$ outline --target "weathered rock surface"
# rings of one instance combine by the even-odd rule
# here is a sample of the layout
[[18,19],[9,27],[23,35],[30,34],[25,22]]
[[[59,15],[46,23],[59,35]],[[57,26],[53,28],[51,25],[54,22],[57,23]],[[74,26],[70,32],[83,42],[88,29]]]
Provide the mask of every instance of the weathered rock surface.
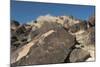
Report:
[[75,62],[92,61],[96,60],[95,59],[95,25],[91,22],[95,22],[94,19],[95,21],[95,17],[92,18],[94,18],[92,21],[91,19],[87,21],[80,20],[75,18],[71,16],[53,16],[47,15],[45,16],[41,16],[36,19],[36,20],[29,23],[23,24],[22,25],[16,21],[13,21],[11,24],[11,66],[13,67],[23,65],[30,65],[35,64],[33,65],[40,64],[60,63]]
[[87,51],[80,49],[75,49],[71,52],[70,56],[69,60],[70,58],[70,62],[82,62],[86,60],[86,59],[90,57],[89,51],[88,53]]
[[95,15],[91,16],[88,21],[88,22],[91,27],[95,26]]
[[73,25],[73,26],[70,27],[69,32],[70,33],[76,37],[76,42],[77,40],[78,45],[74,45],[77,47],[85,50],[90,53],[91,61],[95,61],[92,59],[96,59],[94,58],[95,56],[95,27],[88,27],[87,23],[88,25],[88,23],[81,22],[83,23],[78,23]]
[[81,44],[90,45],[91,44],[95,44],[95,32],[94,28],[89,28],[89,29],[80,34],[77,34],[76,37],[77,41]]
[[[54,30],[55,32],[48,36],[42,40],[42,39],[33,46],[31,48],[28,54],[26,55],[28,56],[26,56],[16,64],[21,65],[37,64],[41,64],[56,63],[60,63],[65,61],[63,60],[67,58],[66,57],[71,49],[70,48],[74,46],[75,41],[73,36],[68,33],[62,28],[58,28]],[[37,47],[34,46],[37,45]]]
[[77,23],[71,26],[70,25],[69,32],[73,35],[81,34],[83,30],[84,31],[87,30],[87,23],[85,22],[80,21],[82,22],[78,23]]

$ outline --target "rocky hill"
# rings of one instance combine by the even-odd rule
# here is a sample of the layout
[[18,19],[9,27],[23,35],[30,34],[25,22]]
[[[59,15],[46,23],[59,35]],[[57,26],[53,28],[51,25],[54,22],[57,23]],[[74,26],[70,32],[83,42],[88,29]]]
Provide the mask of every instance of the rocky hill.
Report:
[[77,19],[71,16],[55,16],[47,15],[45,16],[40,16],[35,20],[31,22],[29,22],[25,24],[21,24],[18,22],[14,20],[11,21],[11,65],[12,67],[24,65],[48,64],[61,63],[67,63],[78,62],[91,61],[95,61],[95,16],[90,17],[89,20],[84,21],[79,19]]

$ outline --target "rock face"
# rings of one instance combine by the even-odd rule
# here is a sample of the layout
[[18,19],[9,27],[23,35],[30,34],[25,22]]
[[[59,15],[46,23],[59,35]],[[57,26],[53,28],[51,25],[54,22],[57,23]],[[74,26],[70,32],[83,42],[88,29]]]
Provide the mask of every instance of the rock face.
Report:
[[87,24],[84,22],[79,22],[81,23],[77,23],[71,26],[70,25],[69,32],[70,33],[73,35],[76,35],[82,33],[83,30],[84,32],[87,28]]
[[[70,48],[74,46],[75,41],[73,37],[74,36],[69,35],[71,34],[66,33],[66,32],[63,28],[62,30],[60,29],[56,29],[53,33],[46,37],[46,38],[39,40],[39,42],[33,46],[31,48],[29,52],[29,54],[26,54],[28,55],[23,58],[23,59],[18,62],[18,65],[22,65],[37,64],[41,64],[56,63],[60,63],[65,61],[63,60],[67,58],[66,57],[71,49]],[[38,45],[37,46],[37,47],[34,46]]]
[[40,64],[48,64],[59,63],[76,62],[88,61],[89,57],[90,58],[94,59],[96,57],[94,56],[95,50],[95,28],[94,26],[90,27],[88,27],[88,22],[86,21],[79,20],[69,16],[60,16],[54,17],[56,16],[45,15],[47,16],[41,16],[36,19],[36,20],[29,23],[23,24],[22,25],[17,22],[12,22],[11,25],[11,66],[13,67],[23,65],[30,65],[35,64],[33,65]]
[[77,41],[81,44],[88,45],[92,44],[91,45],[93,44],[94,46],[95,42],[95,32],[94,28],[90,28],[88,29],[82,33],[81,34],[77,34],[76,37]]
[[70,62],[82,62],[86,60],[86,59],[90,57],[89,51],[88,53],[87,51],[80,49],[75,49],[71,52],[70,56],[69,60],[70,58]]
[[94,15],[90,17],[88,21],[89,25],[91,26],[95,26],[95,15]]

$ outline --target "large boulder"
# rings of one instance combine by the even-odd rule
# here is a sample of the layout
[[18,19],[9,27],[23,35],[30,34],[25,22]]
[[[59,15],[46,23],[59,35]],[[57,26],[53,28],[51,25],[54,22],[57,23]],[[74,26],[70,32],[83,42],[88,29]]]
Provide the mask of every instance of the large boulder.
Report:
[[63,60],[65,60],[69,53],[72,49],[70,49],[74,46],[75,42],[74,37],[67,32],[62,28],[55,28],[53,33],[51,33],[48,37],[47,35],[49,34],[46,34],[46,37],[45,38],[40,36],[41,37],[39,41],[33,46],[30,48],[30,50],[27,55],[20,59],[19,61],[14,64],[15,65],[23,65],[38,64],[42,64],[57,63],[61,63],[65,61]]

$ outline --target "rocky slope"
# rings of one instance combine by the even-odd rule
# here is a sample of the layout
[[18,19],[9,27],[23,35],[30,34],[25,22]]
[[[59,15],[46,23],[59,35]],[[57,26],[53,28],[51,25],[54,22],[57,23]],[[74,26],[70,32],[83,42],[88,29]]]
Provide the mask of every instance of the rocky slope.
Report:
[[11,23],[11,66],[13,67],[23,65],[30,65],[35,64],[33,65],[40,64],[45,64],[62,63],[69,63],[76,62],[91,61],[95,61],[95,16],[90,17],[90,19],[86,21],[83,21],[75,18],[71,16],[53,16],[47,15],[45,16],[40,16],[34,21],[24,24],[20,24],[19,22],[12,20]]

